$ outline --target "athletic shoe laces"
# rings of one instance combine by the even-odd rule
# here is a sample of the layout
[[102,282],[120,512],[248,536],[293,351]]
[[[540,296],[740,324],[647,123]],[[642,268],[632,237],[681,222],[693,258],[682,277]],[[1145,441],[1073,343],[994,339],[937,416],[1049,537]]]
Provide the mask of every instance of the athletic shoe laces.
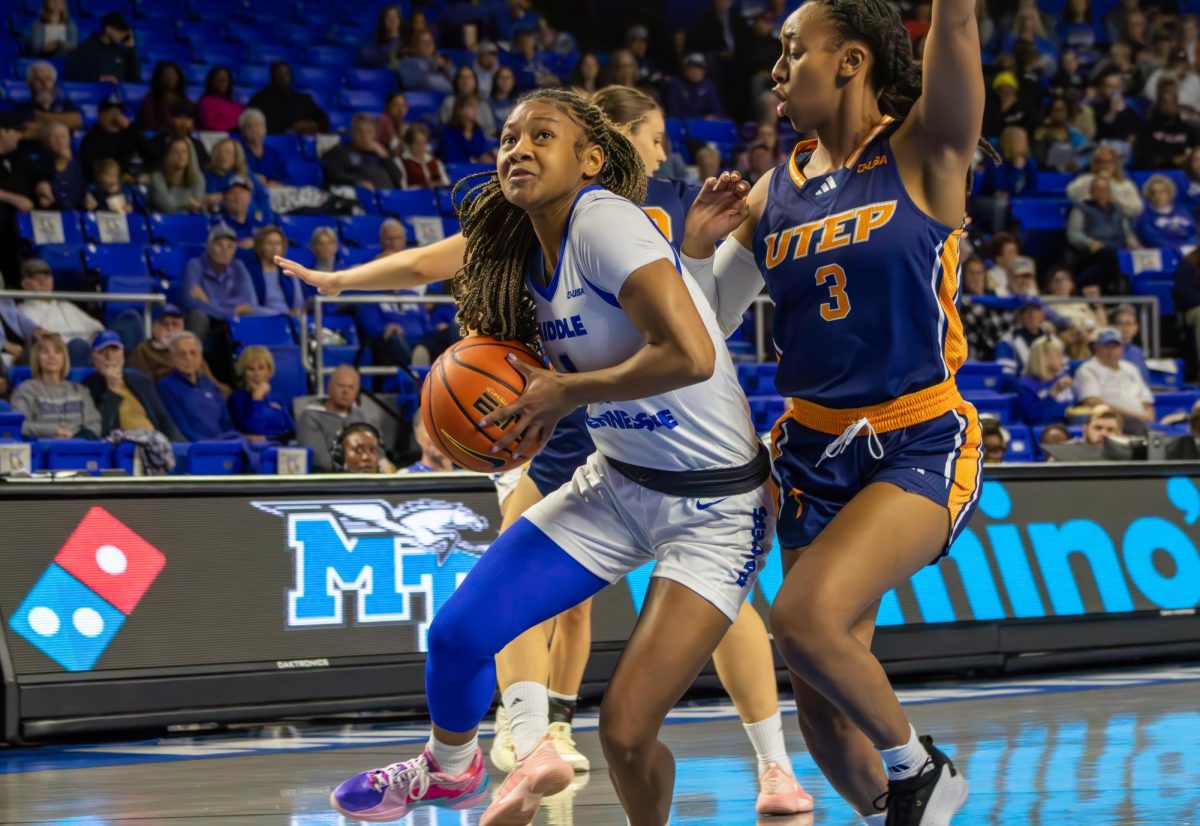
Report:
[[919,823],[919,807],[923,803],[921,793],[924,789],[937,781],[939,774],[933,761],[930,757],[924,763],[921,770],[916,776],[902,780],[889,782],[888,791],[876,798],[873,804],[877,810],[888,812],[887,826],[907,826],[911,823]]
[[429,764],[423,755],[408,761],[392,764],[382,769],[375,770],[370,773],[370,783],[377,792],[384,792],[392,786],[401,786],[406,792],[406,800],[420,800],[425,796],[431,783]]
[[572,728],[566,723],[551,723],[548,729],[551,739],[556,743],[560,743],[575,749],[575,742],[572,735]]

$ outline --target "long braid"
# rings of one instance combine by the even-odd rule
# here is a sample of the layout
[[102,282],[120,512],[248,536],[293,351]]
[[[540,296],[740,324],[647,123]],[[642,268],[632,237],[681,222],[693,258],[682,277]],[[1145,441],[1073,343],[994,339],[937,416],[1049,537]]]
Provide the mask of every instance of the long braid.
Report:
[[[462,329],[503,339],[517,340],[540,350],[535,305],[525,286],[525,268],[531,250],[538,242],[528,213],[506,201],[495,170],[464,177],[454,188],[453,197],[467,244],[464,265],[453,279],[453,291],[458,303],[457,321]],[[582,128],[585,142],[576,146],[577,155],[590,143],[602,147],[605,161],[599,175],[599,185],[639,205],[645,200],[647,178],[641,157],[626,136],[619,131],[602,111],[572,91],[546,88],[522,96],[517,104],[538,100],[555,105]]]
[[[885,0],[818,0],[827,8],[840,43],[853,38],[868,43],[875,58],[872,77],[873,87],[879,91],[880,108],[886,113],[900,120],[907,115],[922,91],[922,78],[920,66],[914,61],[910,37],[894,7]],[[993,145],[981,135],[978,145],[983,154],[996,165],[1002,164],[1002,158]],[[968,175],[968,195],[973,176]]]

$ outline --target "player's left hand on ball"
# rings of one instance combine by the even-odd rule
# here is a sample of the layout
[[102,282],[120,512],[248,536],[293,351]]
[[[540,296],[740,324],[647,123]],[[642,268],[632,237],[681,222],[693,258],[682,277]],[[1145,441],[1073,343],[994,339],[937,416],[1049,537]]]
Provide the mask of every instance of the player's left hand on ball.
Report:
[[561,418],[574,408],[567,398],[566,385],[563,374],[525,364],[510,354],[506,357],[510,365],[526,379],[526,386],[520,397],[510,404],[498,408],[480,420],[480,426],[484,427],[511,419],[511,423],[491,449],[492,454],[511,447],[513,458],[528,458],[538,449],[544,437],[552,433]]

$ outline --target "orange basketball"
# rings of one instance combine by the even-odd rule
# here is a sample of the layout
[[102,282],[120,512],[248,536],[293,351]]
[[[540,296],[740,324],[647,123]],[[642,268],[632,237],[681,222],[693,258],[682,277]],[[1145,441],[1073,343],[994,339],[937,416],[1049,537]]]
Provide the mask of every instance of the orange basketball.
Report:
[[479,426],[478,421],[492,411],[514,401],[525,389],[525,379],[505,359],[509,353],[531,366],[544,367],[542,360],[524,344],[482,336],[470,336],[459,341],[445,351],[433,364],[422,388],[422,417],[427,432],[439,449],[457,465],[468,470],[492,473],[504,471],[521,464],[529,458],[514,459],[510,447],[493,454],[489,452],[494,443],[511,424],[511,420],[484,428]]

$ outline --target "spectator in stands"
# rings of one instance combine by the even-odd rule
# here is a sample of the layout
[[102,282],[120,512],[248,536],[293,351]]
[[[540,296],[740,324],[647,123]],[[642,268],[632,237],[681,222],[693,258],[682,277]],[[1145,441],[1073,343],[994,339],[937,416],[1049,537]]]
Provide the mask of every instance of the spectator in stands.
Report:
[[169,128],[155,136],[151,142],[154,147],[156,163],[164,157],[172,140],[183,139],[188,141],[199,168],[202,169],[207,166],[209,158],[207,149],[202,141],[194,136],[195,122],[195,107],[189,102],[178,101],[169,108],[170,117]]
[[350,140],[326,152],[321,161],[326,186],[363,187],[372,190],[403,188],[404,178],[398,166],[385,147],[376,140],[375,120],[369,114],[359,113],[354,116],[351,123]]
[[1171,53],[1167,65],[1151,74],[1141,93],[1152,102],[1156,102],[1159,83],[1165,79],[1173,79],[1177,85],[1180,105],[1193,110],[1200,110],[1200,77],[1194,69],[1188,51],[1184,48],[1176,48]]
[[20,384],[12,393],[11,402],[13,409],[25,415],[21,433],[28,438],[48,439],[61,438],[98,439],[101,428],[100,416],[87,389],[78,383],[67,380],[69,370],[68,357],[62,338],[56,334],[48,334],[40,337],[33,345],[30,362],[32,378]]
[[228,398],[228,405],[234,427],[252,442],[267,442],[284,443],[291,439],[295,432],[295,424],[288,410],[288,403],[282,396],[272,391],[271,380],[275,372],[275,362],[270,350],[261,346],[250,346],[243,349],[236,362],[236,372],[243,388],[236,390]]
[[450,459],[441,452],[430,437],[426,429],[420,409],[412,417],[412,428],[414,438],[421,452],[420,456],[416,462],[404,469],[405,472],[451,472],[459,470]]
[[[172,370],[169,343],[176,335],[185,331],[182,311],[175,304],[163,304],[155,307],[153,313],[152,336],[138,345],[129,361],[129,366],[152,378],[156,382]],[[200,374],[218,385],[223,396],[229,396],[230,388],[216,381],[206,360],[201,359]]]
[[401,136],[406,125],[406,119],[409,111],[407,97],[403,92],[394,92],[387,97],[384,111],[377,119],[375,123],[375,137],[376,141],[394,155],[399,155],[401,150]]
[[986,464],[1000,464],[1004,462],[1007,452],[1009,439],[1008,434],[996,418],[981,416],[981,444],[984,456],[982,461]]
[[1010,71],[1003,71],[998,73],[992,81],[993,96],[988,97],[985,108],[984,134],[999,135],[1006,126],[1020,126],[1030,134],[1037,128],[1040,118],[1040,106],[1031,104],[1019,94],[1020,85],[1017,75]]
[[770,147],[764,143],[756,141],[749,145],[749,163],[745,178],[752,185],[778,165]]
[[107,99],[99,105],[96,124],[83,136],[77,155],[85,170],[94,170],[97,162],[106,159],[112,159],[118,163],[122,174],[130,176],[130,180],[141,172],[144,163],[157,155],[153,144],[131,123],[125,112],[123,104],[113,99]]
[[1056,37],[1059,45],[1068,49],[1090,51],[1105,40],[1104,34],[1096,24],[1089,0],[1068,0],[1062,18],[1055,28]]
[[1036,274],[1035,262],[1031,258],[1024,256],[1018,256],[1013,265],[1013,270],[1009,282],[1009,291],[1012,296],[1039,296],[1039,289]]
[[378,235],[381,251],[377,257],[381,258],[406,249],[407,245],[407,230],[402,222],[394,218],[389,218],[381,222]]
[[[72,357],[72,363],[81,367],[90,365],[90,352],[88,344],[92,336],[104,329],[104,325],[71,302],[58,299],[30,299],[21,303],[21,311],[38,327],[61,337]],[[21,288],[30,292],[50,293],[55,291],[54,275],[50,265],[42,259],[35,258],[24,261],[21,268]]]
[[1047,168],[1063,172],[1074,172],[1080,167],[1080,154],[1088,143],[1087,139],[1070,121],[1070,110],[1066,101],[1060,97],[1050,101],[1045,118],[1035,133],[1035,138],[1039,160]]
[[1001,45],[1001,52],[1011,52],[1017,42],[1031,43],[1042,58],[1041,63],[1043,67],[1053,63],[1057,58],[1058,51],[1056,46],[1047,36],[1041,13],[1035,8],[1018,9],[1013,22],[1013,31],[1004,38]]
[[1192,210],[1193,214],[1200,210],[1200,146],[1195,146],[1189,152],[1188,157],[1184,170],[1187,180],[1187,187],[1180,195],[1180,200]]
[[[1102,307],[1090,305],[1083,301],[1074,301],[1053,304],[1053,310],[1060,322],[1079,327],[1089,332],[1106,325],[1106,319]],[[1047,285],[1049,295],[1058,298],[1069,298],[1076,294],[1073,275],[1069,267],[1059,264],[1051,267]]]
[[149,204],[154,211],[170,214],[182,212],[203,212],[205,208],[205,182],[191,142],[183,137],[171,141],[159,169],[152,174],[150,184]]
[[425,31],[414,35],[412,42],[407,54],[400,61],[398,71],[401,87],[407,91],[427,91],[448,94],[452,93],[452,84],[449,76],[452,66],[451,61],[443,55],[439,55],[433,33]]
[[476,120],[487,138],[495,138],[498,126],[488,103],[482,99],[477,78],[470,66],[462,66],[455,72],[453,96],[444,98],[438,112],[439,121],[443,124],[448,124],[454,113],[455,100],[460,97],[471,96],[477,98],[477,107]]
[[123,182],[121,178],[121,169],[118,162],[109,157],[96,162],[92,176],[94,182],[89,189],[89,193],[95,203],[97,209],[118,212],[129,213],[133,211],[136,203],[136,198],[133,186]]
[[238,129],[245,151],[247,164],[261,185],[272,186],[285,182],[287,178],[286,162],[282,154],[274,148],[266,145],[267,123],[265,115],[259,110],[251,107],[244,110],[238,120]]
[[1067,409],[1074,403],[1073,382],[1067,368],[1064,346],[1060,340],[1050,336],[1042,336],[1036,340],[1030,348],[1025,373],[1020,380],[1018,391],[1018,402],[1022,418],[1027,425],[1034,426],[1065,421]]
[[42,127],[41,142],[44,148],[42,178],[35,186],[35,201],[41,209],[66,210],[95,210],[96,203],[88,191],[82,165],[73,155],[70,130],[61,122],[48,122]]
[[1066,425],[1058,423],[1052,423],[1045,426],[1041,433],[1039,444],[1041,446],[1052,446],[1068,443],[1071,439],[1070,432]]
[[640,71],[636,56],[628,48],[623,48],[614,51],[610,56],[608,67],[609,83],[622,86],[637,87],[640,75]]
[[218,365],[218,377],[228,361],[222,359],[222,350],[230,350],[232,342],[228,340],[229,323],[234,317],[257,314],[259,310],[250,277],[243,263],[236,258],[237,234],[225,224],[216,224],[210,229],[205,253],[189,261],[184,274],[182,295],[187,329],[208,342],[210,354]]
[[368,66],[385,67],[394,69],[398,67],[404,47],[403,32],[403,18],[401,8],[395,5],[388,5],[381,8],[378,16],[372,43],[362,48],[360,52],[361,63]]
[[286,61],[275,61],[270,68],[270,83],[253,95],[249,102],[249,107],[261,111],[266,119],[268,132],[272,134],[293,133],[303,135],[329,131],[329,119],[327,114],[308,94],[295,91],[292,87],[292,68]]
[[1140,0],[1119,0],[1118,6],[1105,15],[1104,22],[1107,29],[1107,41],[1113,43],[1123,40],[1128,29],[1127,24],[1127,16],[1132,13],[1140,13]]
[[1018,260],[1024,258],[1020,253],[1020,249],[1016,237],[1009,233],[1003,232],[998,232],[991,238],[990,249],[990,254],[993,260],[993,265],[987,272],[987,284],[989,291],[997,295],[1006,296],[1010,294],[1010,285]]
[[217,216],[218,223],[228,228],[234,233],[239,247],[248,249],[253,247],[255,233],[273,220],[273,216],[254,208],[253,199],[253,187],[249,179],[239,176],[232,176],[227,184]]
[[383,473],[394,473],[396,469],[386,457],[381,441],[379,429],[369,422],[356,422],[347,424],[336,436],[335,452],[340,455],[341,462],[334,462],[334,470],[339,472],[376,474]]
[[42,7],[39,13],[32,23],[28,44],[29,52],[32,56],[39,57],[61,56],[76,48],[78,41],[78,33],[76,25],[70,14],[65,0],[43,0]]
[[1084,406],[1107,405],[1124,418],[1126,432],[1138,435],[1146,432],[1146,424],[1154,422],[1154,397],[1136,366],[1122,359],[1124,345],[1120,332],[1109,326],[1100,331],[1093,343],[1094,356],[1082,364],[1075,373],[1074,388],[1077,402]]
[[319,227],[314,229],[310,237],[309,248],[315,258],[311,269],[321,272],[334,272],[337,268],[337,258],[339,243],[336,231],[331,227]]
[[997,167],[988,161],[984,163],[982,181],[972,195],[980,206],[979,213],[983,216],[990,216],[992,231],[1003,232],[1008,228],[1011,199],[1027,192],[1032,193],[1036,191],[1037,162],[1033,159],[1028,133],[1021,126],[1006,126],[1000,136],[1000,152],[1004,162]]
[[1002,366],[1004,373],[1014,381],[1025,372],[1031,347],[1036,340],[1046,334],[1046,312],[1040,299],[1036,296],[1025,296],[1020,299],[1013,328],[1001,338],[996,347],[996,361]]
[[169,441],[182,442],[184,438],[163,404],[152,379],[136,370],[126,368],[125,351],[120,337],[115,332],[105,331],[98,334],[91,343],[92,365],[96,371],[84,378],[83,384],[89,391],[100,416],[99,436],[106,437],[114,431],[153,430],[163,434]]
[[528,29],[517,32],[511,50],[514,57],[518,86],[523,92],[533,88],[559,86],[561,81],[556,72],[556,66],[551,55],[538,49],[537,42],[537,31]]
[[1150,379],[1149,372],[1144,351],[1136,342],[1140,329],[1137,312],[1131,304],[1122,304],[1117,307],[1113,314],[1113,326],[1121,333],[1123,348],[1121,358],[1137,367],[1144,381],[1149,385]]
[[1077,270],[1080,274],[1079,283],[1085,287],[1098,286],[1104,294],[1117,294],[1121,292],[1122,278],[1117,261],[1117,252],[1123,248],[1136,248],[1140,246],[1129,220],[1111,197],[1111,184],[1107,178],[1096,176],[1092,182],[1089,198],[1081,204],[1074,206],[1068,215],[1067,240],[1078,256]]
[[968,346],[969,358],[980,361],[991,361],[995,359],[995,349],[1004,332],[1012,322],[1005,311],[973,300],[974,298],[995,295],[987,287],[986,265],[978,256],[972,255],[963,262],[962,303],[960,314]]
[[246,180],[251,185],[251,210],[264,217],[269,217],[271,213],[269,192],[265,186],[258,184],[257,180],[251,175],[244,148],[241,143],[231,138],[225,138],[214,144],[210,159],[205,171],[206,200],[211,208],[220,205],[224,199],[224,194],[234,179]]
[[1133,166],[1139,169],[1150,169],[1183,168],[1190,148],[1200,143],[1200,130],[1181,115],[1178,84],[1172,79],[1163,78],[1159,83],[1157,100],[1136,139]]
[[106,81],[114,83],[141,82],[141,68],[136,51],[134,34],[130,25],[124,16],[116,11],[102,17],[100,30],[90,36],[69,55],[64,71],[65,80],[88,82]]
[[495,43],[486,40],[478,44],[476,51],[476,56],[471,66],[476,76],[478,84],[478,92],[482,98],[487,99],[491,97],[494,79],[500,68],[498,49]]
[[200,339],[191,331],[183,331],[173,336],[169,343],[171,370],[157,382],[157,388],[165,408],[186,440],[192,442],[201,440],[226,438],[236,434],[221,391],[217,384],[201,372],[204,361]]
[[1137,221],[1136,232],[1142,245],[1148,248],[1169,248],[1177,251],[1195,245],[1197,226],[1193,211],[1176,202],[1177,190],[1175,182],[1166,175],[1154,174],[1143,185],[1142,192],[1148,206]]
[[1118,413],[1104,405],[1098,405],[1089,415],[1085,424],[1082,438],[1070,440],[1074,443],[1079,443],[1095,445],[1103,445],[1107,437],[1123,435],[1122,420]]
[[27,316],[21,310],[12,299],[0,299],[0,363],[7,366],[20,362],[37,336],[48,331],[43,330]]
[[[428,335],[428,315],[420,303],[382,302],[378,304],[365,304],[355,305],[355,317],[371,350],[374,363],[400,366],[407,368],[412,362],[412,345]],[[409,296],[418,294],[412,290],[398,290],[395,294]]]
[[30,96],[28,101],[18,103],[10,110],[24,125],[24,137],[37,140],[45,124],[52,122],[62,123],[71,131],[82,129],[83,121],[79,108],[63,94],[58,84],[58,72],[54,65],[45,61],[35,61],[26,68],[26,79]]
[[1177,265],[1174,276],[1173,298],[1177,312],[1186,323],[1190,336],[1190,344],[1196,351],[1198,360],[1200,360],[1200,246],[1182,257]]
[[1111,199],[1129,219],[1136,219],[1143,211],[1144,205],[1135,183],[1124,176],[1121,165],[1121,158],[1117,151],[1110,146],[1100,145],[1092,154],[1090,171],[1075,177],[1066,187],[1066,195],[1075,205],[1083,204],[1091,195],[1093,181],[1099,177],[1107,179],[1110,185],[1109,190]]
[[27,149],[21,146],[22,121],[10,112],[0,112],[0,279],[6,273],[15,280],[19,270],[18,250],[20,245],[16,218],[17,212],[28,212],[35,206],[32,200],[34,183],[32,179],[32,166]]
[[232,132],[237,129],[240,117],[245,107],[240,103],[233,99],[234,84],[230,70],[225,66],[216,66],[209,71],[206,78],[204,92],[196,104],[197,124],[201,130],[227,132]]
[[439,155],[445,163],[492,163],[495,159],[491,142],[486,138],[477,120],[478,106],[478,97],[473,95],[455,98],[451,119],[445,125],[442,131]]
[[497,71],[493,79],[492,91],[488,102],[496,123],[501,127],[506,121],[517,101],[515,72],[508,66],[501,66]]
[[573,88],[580,89],[588,95],[594,94],[602,88],[603,84],[600,77],[602,68],[595,53],[588,52],[582,55],[571,76],[568,80],[568,85]]
[[248,268],[255,289],[261,314],[299,316],[303,313],[305,298],[301,282],[294,278],[281,277],[281,273],[275,261],[275,256],[284,257],[287,253],[287,242],[284,233],[275,225],[267,225],[257,230],[254,237],[255,262]]
[[329,472],[334,470],[330,449],[337,435],[344,427],[357,422],[368,422],[376,425],[358,403],[361,382],[358,372],[351,365],[343,364],[334,369],[327,379],[326,396],[315,399],[300,412],[297,421],[297,443],[311,449],[313,453],[312,469],[316,472]]
[[1127,105],[1125,95],[1125,79],[1120,71],[1113,69],[1100,76],[1098,80],[1098,94],[1091,102],[1097,128],[1096,139],[1106,142],[1118,142],[1124,146],[1122,155],[1127,156],[1132,152],[1131,148],[1142,125],[1142,120],[1136,112]]
[[716,87],[708,77],[707,60],[703,54],[693,53],[686,56],[683,60],[681,74],[672,79],[667,91],[666,110],[668,116],[674,118],[721,118],[724,111]]
[[711,145],[705,144],[698,147],[693,153],[693,158],[696,168],[697,179],[701,183],[711,177],[716,177],[720,173],[721,159],[719,151]]
[[147,93],[140,104],[136,121],[141,130],[155,133],[167,131],[170,127],[172,109],[179,103],[191,107],[191,102],[187,96],[185,79],[178,65],[170,61],[161,61],[155,66]]

